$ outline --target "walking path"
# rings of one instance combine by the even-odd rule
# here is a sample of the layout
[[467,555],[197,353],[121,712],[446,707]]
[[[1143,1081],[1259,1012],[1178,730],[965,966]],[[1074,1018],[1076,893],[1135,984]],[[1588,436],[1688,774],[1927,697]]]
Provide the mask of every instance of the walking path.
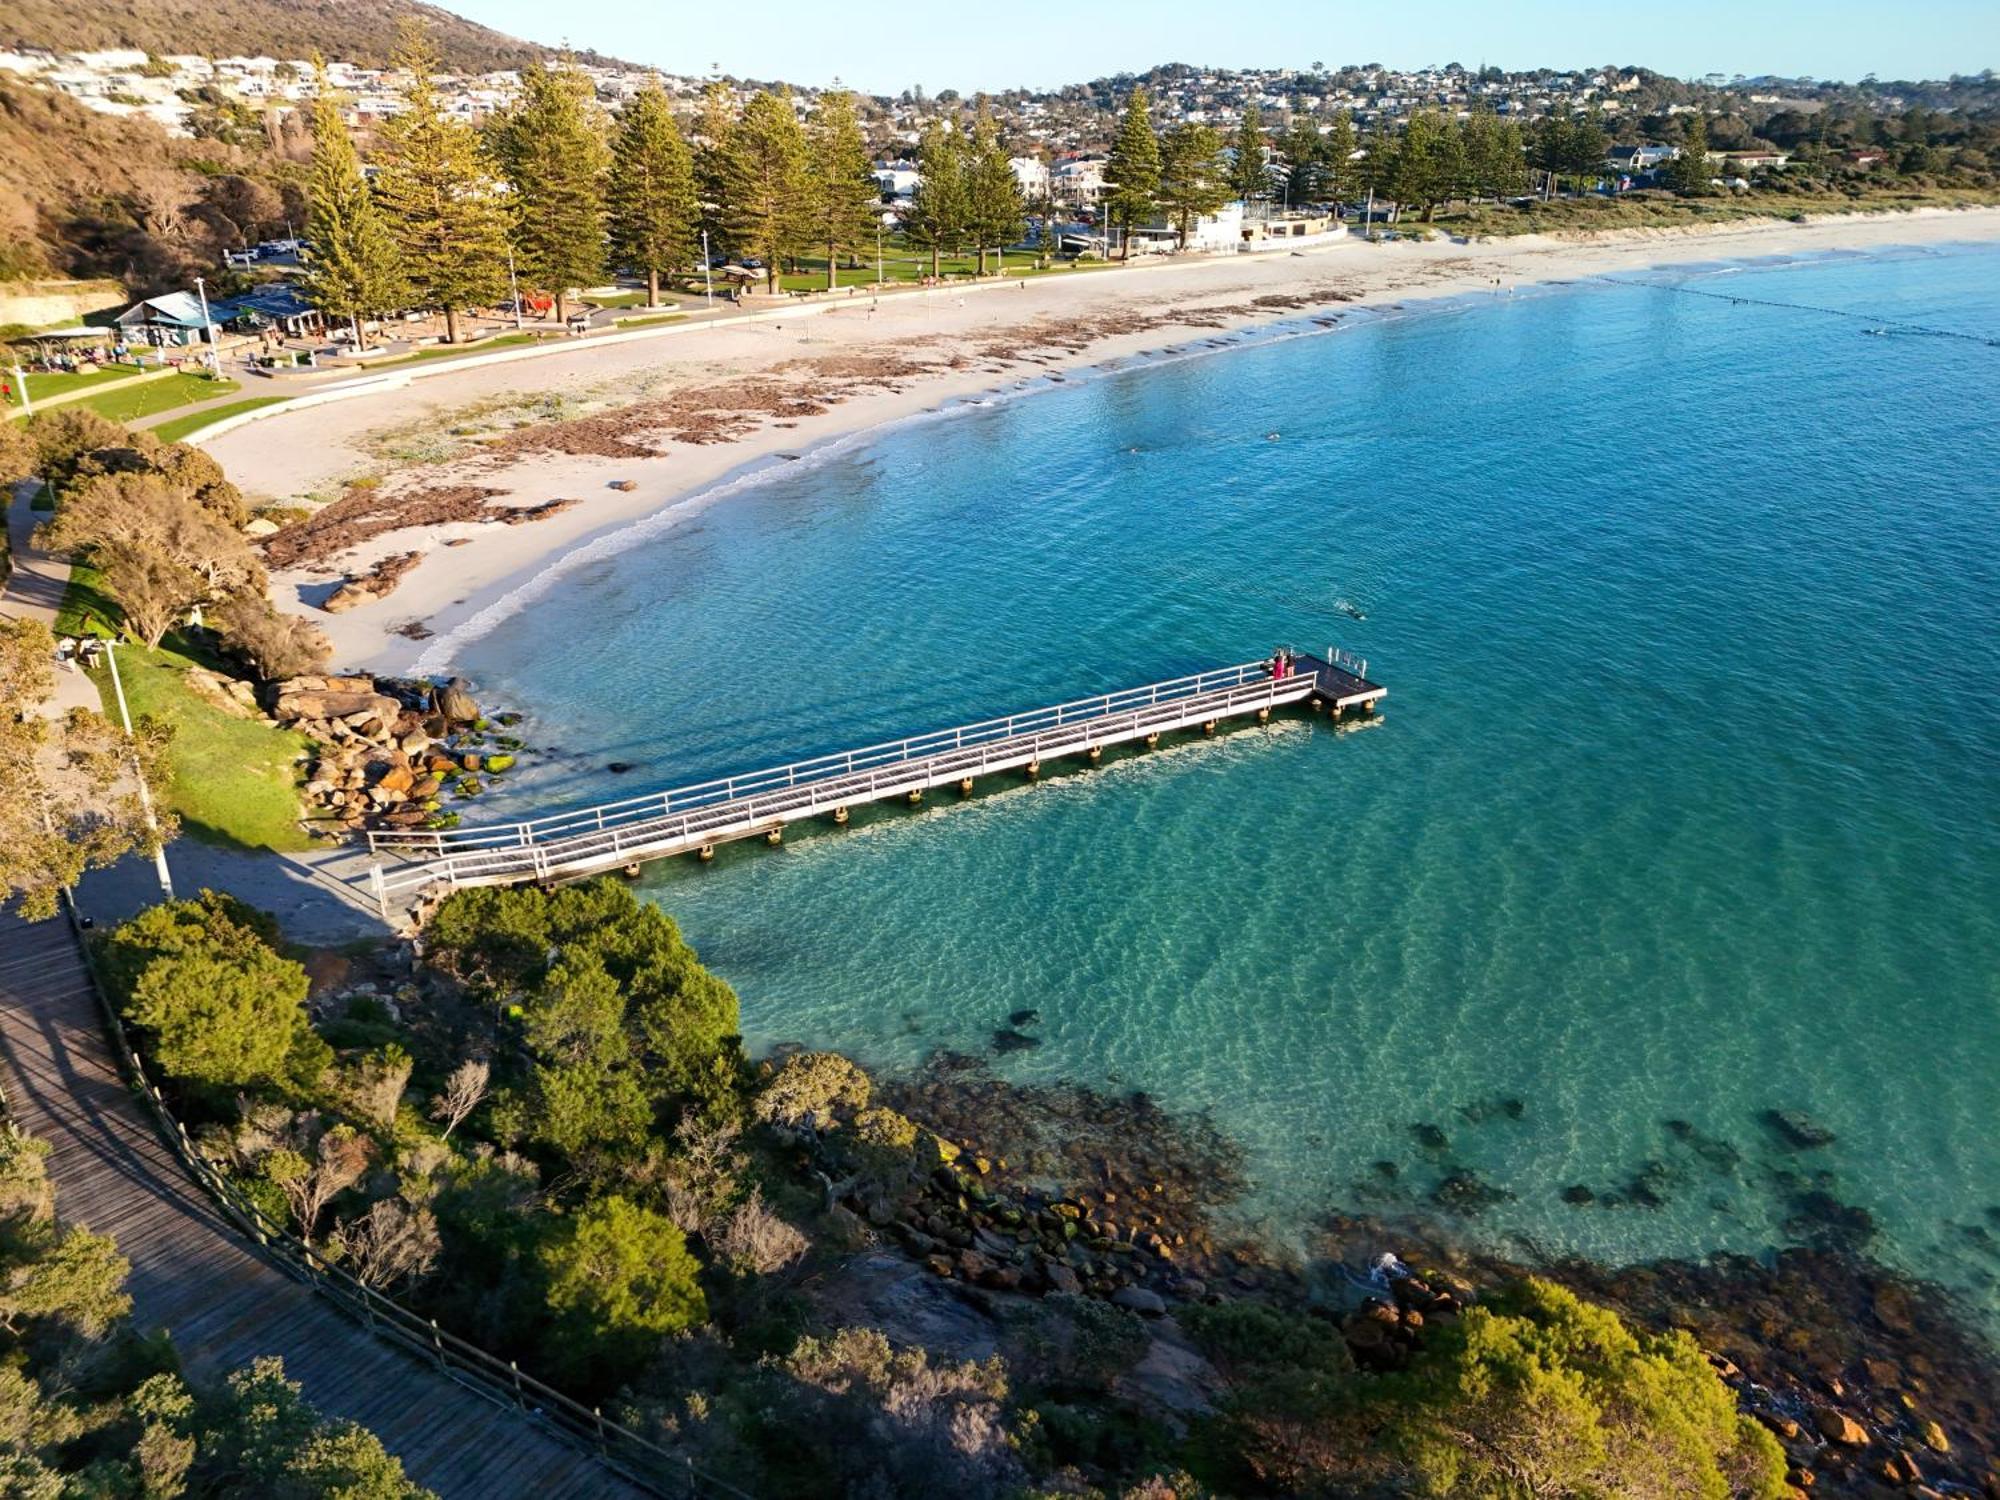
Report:
[[586,1453],[373,1336],[326,1300],[252,1251],[186,1173],[118,1073],[95,997],[68,927],[60,920],[31,925],[0,917],[0,1061],[4,1061],[7,1113],[21,1128],[48,1143],[60,1218],[113,1236],[132,1265],[127,1283],[139,1327],[167,1329],[189,1373],[211,1381],[262,1356],[276,1354],[320,1412],[366,1425],[402,1461],[409,1476],[449,1500],[562,1500],[565,1496],[636,1500],[643,1494]]
[[[52,626],[68,586],[69,561],[33,547],[31,539],[35,526],[47,516],[32,510],[31,501],[40,486],[32,480],[15,485],[7,516],[13,567],[4,590],[0,590],[0,617],[30,619]],[[54,692],[42,707],[47,716],[60,718],[75,706],[101,713],[102,705],[97,689],[81,668],[67,661],[57,667]]]

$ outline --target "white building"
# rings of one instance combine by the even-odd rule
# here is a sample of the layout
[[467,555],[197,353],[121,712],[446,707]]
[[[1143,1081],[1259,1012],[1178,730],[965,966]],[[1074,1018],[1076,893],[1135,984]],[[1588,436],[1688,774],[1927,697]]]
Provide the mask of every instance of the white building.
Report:
[[1051,181],[1050,171],[1046,163],[1038,158],[1028,157],[1013,157],[1009,163],[1017,184],[1024,195],[1032,202],[1048,195]]

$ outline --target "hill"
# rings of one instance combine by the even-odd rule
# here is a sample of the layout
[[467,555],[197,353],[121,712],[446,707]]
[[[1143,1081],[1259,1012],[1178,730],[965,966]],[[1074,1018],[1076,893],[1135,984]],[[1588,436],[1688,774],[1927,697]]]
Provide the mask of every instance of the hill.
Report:
[[[388,63],[400,19],[413,16],[428,20],[446,66],[457,72],[478,73],[515,67],[556,50],[495,31],[418,0],[103,0],[88,6],[72,0],[13,0],[0,15],[0,50],[23,48],[66,51],[138,48],[153,54],[266,55],[282,59],[306,58],[316,51],[327,57],[371,66]],[[611,61],[586,52],[586,60]]]
[[53,276],[118,278],[135,292],[177,287],[193,272],[207,269],[214,283],[221,250],[282,232],[288,218],[298,222],[304,211],[298,143],[250,136],[240,142],[174,139],[150,121],[97,114],[59,94],[30,87],[0,72],[0,280]]

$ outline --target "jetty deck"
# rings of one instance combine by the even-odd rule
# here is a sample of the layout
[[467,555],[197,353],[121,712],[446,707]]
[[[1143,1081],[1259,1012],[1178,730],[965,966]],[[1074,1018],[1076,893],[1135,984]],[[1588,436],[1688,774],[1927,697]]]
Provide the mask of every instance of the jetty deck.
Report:
[[384,915],[439,888],[568,880],[691,852],[709,853],[720,843],[762,834],[775,843],[788,823],[829,815],[843,823],[851,806],[900,798],[916,801],[929,789],[952,784],[967,792],[978,777],[1015,769],[1037,774],[1043,761],[1080,754],[1095,758],[1105,748],[1253,715],[1265,719],[1277,707],[1309,703],[1334,713],[1369,712],[1388,690],[1365,677],[1366,663],[1329,647],[1327,658],[1295,652],[1284,675],[1274,675],[1272,661],[1260,660],[732,777],[514,823],[439,831],[376,831],[369,835],[373,888]]

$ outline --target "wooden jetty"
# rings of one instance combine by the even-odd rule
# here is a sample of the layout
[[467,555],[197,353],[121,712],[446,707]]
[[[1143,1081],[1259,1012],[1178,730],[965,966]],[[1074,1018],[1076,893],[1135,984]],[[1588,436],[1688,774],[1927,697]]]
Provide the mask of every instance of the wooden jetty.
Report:
[[564,881],[690,852],[707,859],[720,843],[760,835],[777,844],[788,823],[826,815],[843,824],[855,805],[903,798],[915,804],[932,788],[951,785],[968,794],[979,777],[1017,769],[1036,776],[1045,761],[1082,754],[1095,761],[1106,747],[1141,741],[1153,746],[1162,734],[1253,716],[1262,722],[1277,708],[1308,703],[1338,716],[1351,710],[1370,714],[1388,690],[1366,679],[1366,662],[1329,647],[1327,657],[1294,652],[1282,676],[1265,659],[737,776],[514,823],[438,831],[380,831],[369,834],[373,891],[385,917],[430,893],[467,886]]
[[0,917],[0,1053],[5,1055],[5,1112],[10,1121],[49,1145],[58,1219],[113,1236],[131,1265],[126,1285],[140,1329],[166,1329],[190,1375],[212,1382],[264,1355],[276,1355],[321,1413],[360,1423],[376,1433],[412,1479],[450,1500],[642,1500],[647,1493],[685,1494],[683,1482],[635,1485],[553,1427],[547,1414],[503,1400],[428,1354],[391,1345],[252,1245],[198,1186],[120,1072],[92,984],[67,924],[57,919],[32,925]]

